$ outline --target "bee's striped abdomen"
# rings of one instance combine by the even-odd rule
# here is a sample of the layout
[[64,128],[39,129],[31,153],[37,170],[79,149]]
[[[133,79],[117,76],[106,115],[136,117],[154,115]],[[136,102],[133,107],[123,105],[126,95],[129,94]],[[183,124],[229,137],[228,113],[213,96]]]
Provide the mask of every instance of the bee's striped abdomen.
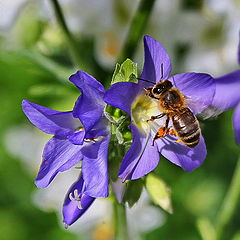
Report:
[[193,113],[188,108],[184,108],[173,116],[172,117],[173,126],[177,134],[177,135],[183,143],[187,146],[192,148],[196,146],[199,142],[200,140],[200,136],[201,132],[198,120],[197,119]]

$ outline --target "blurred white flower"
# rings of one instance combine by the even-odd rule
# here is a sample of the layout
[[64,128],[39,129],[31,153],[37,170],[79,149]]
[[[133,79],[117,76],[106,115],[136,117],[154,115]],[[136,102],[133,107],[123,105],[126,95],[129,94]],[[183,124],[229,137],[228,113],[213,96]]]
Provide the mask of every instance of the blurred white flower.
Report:
[[27,0],[0,0],[0,17],[1,15],[0,22],[0,31],[5,31],[9,29],[15,19],[18,12],[21,6],[23,6],[26,1]]
[[23,161],[23,165],[28,172],[33,175],[38,173],[37,172],[39,166],[40,166],[42,151],[47,140],[47,139],[46,135],[42,134],[37,130],[34,129],[34,128],[27,125],[18,125],[20,126],[15,126],[8,129],[6,132],[4,140],[5,145],[8,152],[13,156]]

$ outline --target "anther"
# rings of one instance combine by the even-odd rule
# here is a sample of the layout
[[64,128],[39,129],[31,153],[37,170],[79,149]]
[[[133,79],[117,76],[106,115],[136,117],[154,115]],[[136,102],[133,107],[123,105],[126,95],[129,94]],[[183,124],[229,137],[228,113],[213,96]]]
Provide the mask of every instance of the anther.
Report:
[[79,194],[77,189],[75,189],[72,195],[72,191],[69,195],[69,199],[72,201],[76,201],[77,203],[77,205],[80,210],[84,208],[82,207],[81,202],[81,194]]
[[85,138],[84,141],[88,143],[96,143],[97,142],[96,138]]

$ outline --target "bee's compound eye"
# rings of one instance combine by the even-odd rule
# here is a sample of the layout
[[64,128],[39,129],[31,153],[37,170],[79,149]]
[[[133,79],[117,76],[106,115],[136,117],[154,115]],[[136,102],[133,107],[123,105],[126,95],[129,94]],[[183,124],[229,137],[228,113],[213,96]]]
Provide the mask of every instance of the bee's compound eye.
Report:
[[161,94],[164,89],[164,86],[159,86],[161,87],[157,87],[153,89],[153,93],[156,94]]
[[169,88],[173,87],[172,83],[169,81],[167,81],[167,87]]

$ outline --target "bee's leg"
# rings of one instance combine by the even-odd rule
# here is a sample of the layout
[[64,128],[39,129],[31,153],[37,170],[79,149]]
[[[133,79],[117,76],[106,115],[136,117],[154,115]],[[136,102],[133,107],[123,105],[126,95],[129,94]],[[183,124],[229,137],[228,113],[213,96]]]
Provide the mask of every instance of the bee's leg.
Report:
[[173,136],[177,136],[176,131],[173,129],[172,128],[169,132],[169,134]]
[[163,127],[159,128],[159,129],[154,138],[153,137],[152,146],[154,146],[155,139],[156,140],[160,138],[163,138],[164,136],[165,131],[165,127]]
[[159,139],[157,138],[162,138],[169,134],[170,128],[169,130],[169,126],[168,128],[170,117],[169,119],[168,115],[165,123],[165,126],[160,128],[159,129],[154,138],[152,144],[153,147],[154,145],[155,140]]
[[[173,129],[171,129],[169,133],[171,135],[176,137],[177,135],[175,130]],[[182,140],[180,139],[178,139],[173,142],[178,143],[182,142]]]
[[165,116],[167,114],[163,113],[155,116],[151,116],[151,118],[147,120],[147,122],[157,120],[155,119],[159,119]]
[[168,134],[170,129],[168,127],[170,119],[168,115],[165,123],[165,135],[167,135]]

